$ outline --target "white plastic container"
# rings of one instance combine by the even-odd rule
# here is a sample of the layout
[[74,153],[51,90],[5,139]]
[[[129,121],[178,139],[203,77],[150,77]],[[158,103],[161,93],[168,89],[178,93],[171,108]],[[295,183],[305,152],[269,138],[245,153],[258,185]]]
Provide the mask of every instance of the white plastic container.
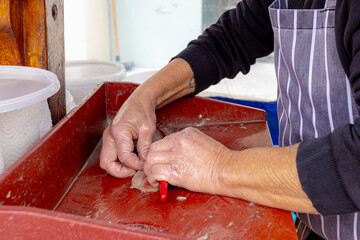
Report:
[[96,87],[96,85],[102,82],[121,81],[125,78],[126,74],[125,68],[122,64],[111,62],[106,61],[88,60],[82,61],[70,61],[65,63],[65,75],[66,87],[74,98],[75,103],[78,104],[89,93]]
[[0,174],[10,166],[20,157],[37,141],[51,129],[52,125],[51,114],[46,100],[60,89],[60,85],[56,75],[51,72],[42,69],[26,67],[12,66],[0,66]]

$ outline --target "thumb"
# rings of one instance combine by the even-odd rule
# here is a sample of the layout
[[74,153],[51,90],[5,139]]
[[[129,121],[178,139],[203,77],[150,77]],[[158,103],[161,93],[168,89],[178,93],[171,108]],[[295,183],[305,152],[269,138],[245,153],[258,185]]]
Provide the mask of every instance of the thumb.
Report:
[[150,149],[151,143],[152,145],[153,138],[155,131],[155,126],[153,127],[140,129],[139,135],[137,143],[137,149],[139,156],[139,157],[141,160],[145,160]]

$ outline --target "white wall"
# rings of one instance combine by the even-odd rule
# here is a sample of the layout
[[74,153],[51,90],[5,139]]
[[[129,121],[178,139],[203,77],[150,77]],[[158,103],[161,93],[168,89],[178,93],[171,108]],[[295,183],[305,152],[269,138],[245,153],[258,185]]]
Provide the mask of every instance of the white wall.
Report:
[[65,46],[65,57],[67,61],[72,60],[83,60],[87,59],[110,60],[110,45],[109,6],[107,0],[64,0]]
[[[133,61],[138,67],[159,68],[165,65],[170,59],[184,48],[190,40],[194,39],[201,33],[202,5],[202,0],[116,0],[117,22],[118,28],[120,55],[122,62]],[[103,60],[115,60],[115,48],[113,30],[112,17],[111,0],[64,0],[65,13],[65,57],[67,61],[74,60],[94,59]]]
[[[171,58],[184,49],[189,41],[195,38],[201,33],[202,7],[202,0],[116,0],[116,9],[120,56],[122,62],[132,61],[137,66],[151,68],[160,68],[166,64]],[[112,43],[112,49],[111,53],[112,59],[115,59],[114,39],[111,39]],[[110,22],[111,32],[113,35],[112,21]]]

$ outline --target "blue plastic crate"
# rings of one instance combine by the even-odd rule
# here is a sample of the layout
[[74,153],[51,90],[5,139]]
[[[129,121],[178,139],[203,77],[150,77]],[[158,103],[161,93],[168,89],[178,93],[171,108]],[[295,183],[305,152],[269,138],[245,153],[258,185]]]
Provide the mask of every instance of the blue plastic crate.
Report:
[[277,108],[277,102],[264,102],[252,101],[235,99],[222,97],[209,97],[209,98],[223,101],[238,104],[256,108],[262,109],[266,111],[267,117],[267,121],[269,128],[272,140],[274,145],[278,145],[278,141],[279,129],[278,125]]

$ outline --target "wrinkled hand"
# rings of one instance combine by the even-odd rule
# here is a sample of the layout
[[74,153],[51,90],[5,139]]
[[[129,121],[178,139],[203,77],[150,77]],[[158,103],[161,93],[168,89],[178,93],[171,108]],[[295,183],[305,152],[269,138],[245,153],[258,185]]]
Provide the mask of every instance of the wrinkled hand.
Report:
[[216,194],[219,188],[219,174],[231,153],[231,151],[220,143],[206,135],[199,130],[194,128],[187,128],[179,132],[170,135],[152,144],[145,163],[144,170],[149,182],[154,186],[158,185],[158,181],[167,181],[172,185],[185,188],[192,191]]
[[[109,126],[105,130],[103,134],[103,144],[100,156],[100,167],[105,170],[114,177],[123,178],[132,176],[137,170],[142,170],[144,165],[144,161],[151,145],[153,136],[156,129],[155,125],[156,119],[155,110],[155,106],[151,104],[151,101],[139,100],[130,97],[123,105]],[[137,140],[137,147],[138,156],[134,152],[134,141]]]

